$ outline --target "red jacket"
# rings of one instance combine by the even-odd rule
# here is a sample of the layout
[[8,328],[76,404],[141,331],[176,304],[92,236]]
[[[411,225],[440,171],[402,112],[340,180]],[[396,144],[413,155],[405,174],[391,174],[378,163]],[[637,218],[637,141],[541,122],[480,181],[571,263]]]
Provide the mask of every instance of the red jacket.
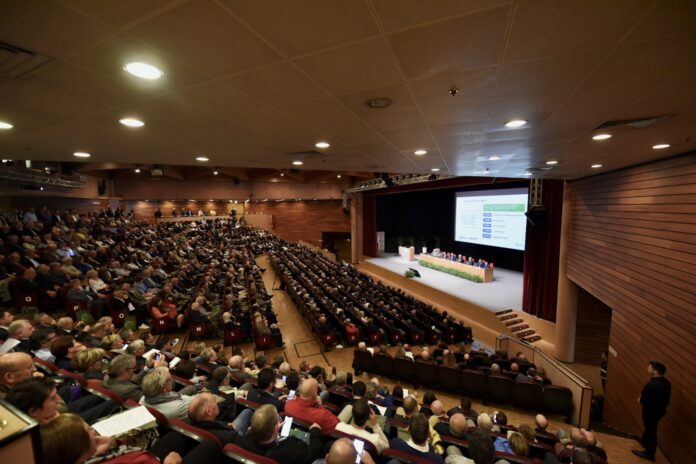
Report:
[[333,432],[339,421],[338,417],[328,410],[317,404],[316,399],[306,399],[298,396],[294,399],[286,402],[284,409],[285,414],[292,417],[310,423],[308,424],[316,423],[321,426],[321,432],[325,434]]

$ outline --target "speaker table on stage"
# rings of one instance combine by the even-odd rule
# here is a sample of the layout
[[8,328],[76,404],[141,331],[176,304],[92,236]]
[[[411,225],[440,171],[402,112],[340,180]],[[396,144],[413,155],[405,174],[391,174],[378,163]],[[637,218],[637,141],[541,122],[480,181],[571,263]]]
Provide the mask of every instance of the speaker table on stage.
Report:
[[412,247],[405,247],[399,246],[398,251],[399,249],[399,254],[402,260],[407,262],[414,261],[415,259],[415,247],[411,246]]

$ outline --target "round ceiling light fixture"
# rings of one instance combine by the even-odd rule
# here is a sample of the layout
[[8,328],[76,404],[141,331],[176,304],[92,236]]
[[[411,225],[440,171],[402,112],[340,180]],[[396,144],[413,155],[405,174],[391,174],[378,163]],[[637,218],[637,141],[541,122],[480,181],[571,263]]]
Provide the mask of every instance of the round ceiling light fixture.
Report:
[[527,124],[526,120],[519,119],[515,119],[505,123],[505,127],[512,128],[519,128]]
[[427,150],[421,149],[417,149],[419,150],[414,151],[414,155],[421,156],[422,156],[427,154]]
[[303,161],[297,160],[295,161],[293,161],[292,164],[296,166],[302,166],[304,164]]
[[606,133],[601,133],[593,136],[592,137],[593,140],[597,141],[601,141],[609,139],[614,135]]
[[554,165],[558,164],[558,161],[554,160],[550,160],[545,163],[548,165]]
[[494,156],[490,156],[489,155],[488,160],[492,161],[496,161],[501,159],[501,157],[496,155],[492,155]]
[[133,128],[143,127],[145,124],[144,122],[138,119],[134,118],[123,118],[118,121],[122,124],[122,125]]
[[393,100],[387,97],[377,97],[371,98],[365,101],[366,106],[372,109],[381,109],[389,107],[393,102]]
[[0,121],[0,129],[7,130],[12,129],[14,126],[10,123],[4,121]]
[[77,152],[73,153],[74,156],[80,158],[88,158],[92,155],[91,154],[84,152]]
[[161,78],[164,74],[161,70],[154,66],[146,63],[140,62],[130,62],[125,65],[123,69],[127,72],[137,77],[148,80],[155,80]]
[[209,158],[204,156],[199,156],[195,158],[197,162],[198,161],[201,162],[205,162],[209,161]]
[[604,166],[601,164],[593,164],[592,163],[591,168],[596,169],[601,168]]
[[665,149],[670,147],[670,144],[662,143],[661,144],[657,144],[652,146],[653,149],[658,150]]
[[322,149],[331,147],[329,143],[324,141],[320,141],[320,142],[315,143],[315,147]]
[[135,168],[134,171],[136,174],[140,173],[141,171],[141,169],[139,168]]
[[433,168],[432,167],[431,172],[439,172],[440,170],[440,168]]

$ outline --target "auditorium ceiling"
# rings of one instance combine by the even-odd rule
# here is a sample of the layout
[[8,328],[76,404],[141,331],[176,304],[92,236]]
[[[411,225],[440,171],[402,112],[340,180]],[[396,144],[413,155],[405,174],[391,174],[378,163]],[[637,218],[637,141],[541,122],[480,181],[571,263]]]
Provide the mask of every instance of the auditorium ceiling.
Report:
[[[0,131],[0,154],[4,159],[78,161],[73,152],[89,152],[89,163],[192,165],[209,169],[231,168],[341,172],[439,173],[466,176],[578,178],[696,149],[696,3],[692,0],[518,0],[59,0],[2,0],[0,12],[0,121],[14,126]],[[124,72],[125,64],[145,61],[164,72],[159,80],[143,80]],[[118,124],[126,116],[144,121],[144,127],[132,128]],[[393,103],[385,108],[369,108],[367,101],[386,97]],[[527,121],[522,127],[509,128],[504,125],[511,120]],[[640,120],[601,128],[608,121]],[[610,138],[599,142],[591,137],[606,133]],[[329,148],[315,148],[320,141],[330,144]]]

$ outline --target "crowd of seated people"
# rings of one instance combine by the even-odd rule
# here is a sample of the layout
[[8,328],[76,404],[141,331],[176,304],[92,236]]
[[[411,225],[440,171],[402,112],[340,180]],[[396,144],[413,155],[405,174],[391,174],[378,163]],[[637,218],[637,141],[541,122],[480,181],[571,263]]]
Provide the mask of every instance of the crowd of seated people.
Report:
[[482,268],[493,268],[494,266],[492,262],[490,263],[487,261],[480,258],[476,259],[472,256],[467,257],[464,255],[448,252],[441,251],[440,249],[436,248],[430,254],[435,257],[469,265]]
[[255,237],[251,229],[230,227],[228,220],[203,220],[199,222],[152,224],[136,221],[118,209],[82,214],[58,211],[50,215],[43,207],[36,215],[31,208],[26,213],[0,211],[0,305],[14,307],[31,314],[39,309],[49,313],[67,312],[71,317],[87,320],[110,315],[119,327],[131,320],[136,325],[157,323],[164,330],[187,325],[205,329],[203,334],[221,338],[225,328],[236,329],[240,340],[247,340],[257,336],[267,336],[267,343],[283,344],[275,316],[250,244]]
[[332,261],[319,251],[297,244],[291,244],[269,235],[262,249],[270,255],[271,263],[297,308],[302,312],[320,336],[333,333],[335,337],[321,337],[326,341],[335,345],[344,340],[350,345],[355,345],[360,340],[369,339],[373,344],[386,343],[394,344],[406,341],[436,343],[441,340],[450,343],[472,343],[472,329],[450,315],[408,295],[400,289],[395,289],[374,280],[347,263]]
[[[537,415],[535,426],[523,424],[512,427],[503,412],[475,412],[466,398],[448,411],[434,393],[427,390],[420,401],[397,385],[391,391],[380,386],[378,379],[354,381],[348,372],[328,372],[304,361],[294,370],[282,356],[269,361],[262,353],[253,360],[244,359],[244,352],[236,348],[228,359],[221,354],[222,346],[198,343],[189,351],[172,352],[177,343],[143,330],[136,339],[134,331],[125,328],[118,331],[108,316],[90,326],[75,327],[75,321],[66,316],[55,321],[45,314],[37,314],[34,320],[19,319],[8,322],[8,340],[21,340],[7,353],[0,355],[0,393],[5,400],[41,423],[41,436],[47,463],[106,462],[232,462],[241,456],[265,456],[281,463],[309,464],[323,458],[328,462],[355,462],[356,454],[349,440],[357,439],[366,443],[362,463],[383,462],[406,455],[424,462],[478,463],[509,462],[544,462],[605,463],[606,455],[591,433],[576,429],[554,435],[547,432],[547,419]],[[95,436],[87,426],[124,408],[146,406],[157,419],[160,438],[144,447]],[[283,425],[291,417],[294,425],[288,438],[279,436]],[[39,353],[45,356],[46,338],[51,339],[48,359],[38,358]],[[434,358],[446,358],[448,353],[433,349]],[[424,363],[432,357],[420,353]],[[192,442],[191,432],[200,440]]]

